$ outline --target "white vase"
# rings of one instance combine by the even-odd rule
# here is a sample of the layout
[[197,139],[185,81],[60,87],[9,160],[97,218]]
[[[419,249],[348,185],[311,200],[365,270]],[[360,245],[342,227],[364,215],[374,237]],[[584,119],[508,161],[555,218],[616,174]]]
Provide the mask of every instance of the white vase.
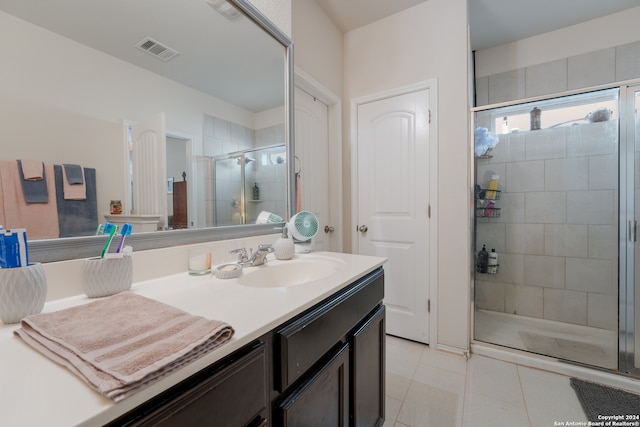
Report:
[[124,256],[119,258],[93,258],[85,260],[83,266],[83,286],[85,293],[88,297],[101,297],[111,295],[131,289],[133,274],[133,269],[131,256]]
[[43,266],[39,263],[34,263],[24,267],[0,269],[0,319],[4,324],[18,323],[26,316],[40,313],[43,309],[47,293],[47,285],[45,273]]

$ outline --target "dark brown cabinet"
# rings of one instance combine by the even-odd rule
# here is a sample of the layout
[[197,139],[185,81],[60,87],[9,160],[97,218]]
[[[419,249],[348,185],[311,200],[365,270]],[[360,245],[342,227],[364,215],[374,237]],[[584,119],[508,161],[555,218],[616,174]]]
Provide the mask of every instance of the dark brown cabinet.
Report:
[[351,374],[352,399],[351,403],[354,426],[380,426],[384,423],[385,409],[384,401],[385,397],[385,337],[386,333],[385,324],[385,306],[379,306],[353,333],[351,340]]
[[333,347],[342,340],[346,342],[350,331],[360,323],[376,306],[380,305],[384,292],[383,273],[378,273],[360,280],[326,302],[313,308],[276,331],[276,347],[279,351],[279,371],[281,375],[276,380],[276,389],[281,392],[296,380]]
[[349,345],[345,344],[331,353],[327,362],[316,371],[312,372],[307,380],[293,390],[291,394],[274,408],[274,419],[272,425],[306,427],[328,426],[345,427],[349,425]]
[[366,276],[332,297],[276,330],[274,340],[274,390],[281,393],[274,401],[272,426],[343,426],[366,427],[380,426],[384,423],[385,365],[385,307],[381,304],[384,293],[384,275],[381,269]]
[[385,367],[385,308],[382,304],[384,293],[384,271],[379,268],[263,336],[114,421],[109,425],[128,426],[175,426],[292,427],[378,427],[384,423]]
[[267,388],[267,363],[266,346],[262,341],[253,344],[226,358],[220,364],[205,370],[184,381],[146,404],[110,424],[114,426],[164,426],[199,427],[203,426],[238,427],[245,426],[249,427],[266,425],[269,404]]
[[183,229],[188,228],[188,208],[187,181],[182,181],[178,182],[173,182],[173,229]]

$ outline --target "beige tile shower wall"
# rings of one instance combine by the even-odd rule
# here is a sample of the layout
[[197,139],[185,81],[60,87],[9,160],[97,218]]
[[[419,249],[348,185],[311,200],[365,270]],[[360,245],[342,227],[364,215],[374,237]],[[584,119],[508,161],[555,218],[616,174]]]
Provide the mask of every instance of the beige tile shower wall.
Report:
[[480,106],[521,99],[564,92],[570,90],[592,87],[605,84],[640,78],[640,41],[615,47],[608,48],[549,62],[476,78],[475,82],[476,106]]
[[492,174],[500,175],[499,189],[503,193],[496,206],[501,208],[501,217],[496,219],[479,218],[477,222],[477,251],[486,243],[487,250],[495,248],[499,255],[500,268],[497,275],[476,274],[476,306],[481,308],[613,330],[617,329],[617,266],[618,206],[617,151],[618,120],[569,127],[499,135],[500,143],[492,150],[492,159],[478,159],[476,169],[478,184],[485,189]]

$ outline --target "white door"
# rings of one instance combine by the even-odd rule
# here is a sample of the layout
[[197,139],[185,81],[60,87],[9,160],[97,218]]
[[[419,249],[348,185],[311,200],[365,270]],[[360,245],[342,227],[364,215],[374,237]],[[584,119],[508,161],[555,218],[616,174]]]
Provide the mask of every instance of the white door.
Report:
[[138,214],[160,215],[159,227],[164,229],[167,225],[167,200],[166,151],[166,136],[165,113],[159,113],[132,126],[132,151],[133,213]]
[[424,343],[429,343],[429,318],[428,313],[430,277],[429,192],[430,165],[429,150],[429,89],[363,103],[357,106],[357,242],[359,254],[387,257],[388,261],[385,265],[385,293],[384,302],[387,308],[387,333]]
[[[330,208],[329,189],[329,144],[328,121],[328,106],[301,89],[295,87],[295,141],[296,171],[300,173],[301,210],[311,211],[319,218],[320,229],[317,235],[313,240],[313,249],[319,251],[328,251],[331,247],[331,238],[336,231],[331,232]],[[324,228],[329,226],[326,233]]]

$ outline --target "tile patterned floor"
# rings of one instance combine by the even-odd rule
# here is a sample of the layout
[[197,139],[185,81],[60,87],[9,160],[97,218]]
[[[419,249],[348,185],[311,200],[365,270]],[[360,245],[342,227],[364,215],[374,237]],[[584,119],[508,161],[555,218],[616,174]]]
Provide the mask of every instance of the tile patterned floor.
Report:
[[550,427],[566,421],[585,422],[586,418],[569,382],[569,377],[497,360],[479,355],[472,355],[468,361],[463,357],[434,350],[424,345],[387,335],[386,418],[384,427],[420,427],[424,426],[447,427],[454,426],[475,427]]

